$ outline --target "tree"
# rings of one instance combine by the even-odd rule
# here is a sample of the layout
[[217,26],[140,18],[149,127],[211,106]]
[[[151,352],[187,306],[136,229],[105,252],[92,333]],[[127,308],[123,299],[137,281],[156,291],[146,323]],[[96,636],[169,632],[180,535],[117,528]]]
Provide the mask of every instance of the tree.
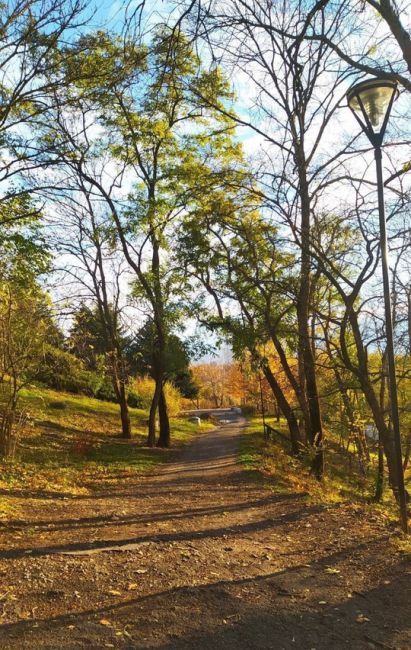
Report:
[[229,338],[236,358],[242,360],[249,354],[253,366],[263,373],[289,426],[293,454],[301,451],[302,436],[289,392],[279,378],[278,368],[272,362],[272,355],[267,354],[268,343],[272,345],[278,354],[285,376],[297,402],[301,405],[301,392],[298,381],[287,354],[287,347],[294,341],[289,332],[289,315],[295,306],[284,300],[285,287],[290,291],[291,276],[284,270],[296,262],[289,254],[281,254],[276,247],[276,230],[262,218],[254,203],[254,193],[244,186],[243,192],[231,197],[226,194],[219,210],[215,204],[212,212],[193,222],[188,221],[180,242],[180,253],[182,261],[192,276],[214,302],[213,311],[205,297],[202,303],[197,300],[200,318],[207,327]]
[[[370,0],[358,1],[346,0],[340,4],[346,18],[340,24],[340,33],[333,39],[328,38],[323,34],[318,34],[316,30],[305,35],[309,38],[319,39],[334,51],[345,63],[362,73],[366,73],[379,78],[389,78],[399,83],[411,93],[411,46],[409,12],[410,6],[406,1],[401,8],[397,3],[390,0]],[[315,13],[327,5],[331,5],[330,0],[320,0],[313,4],[312,12]],[[356,33],[360,33],[363,47],[358,50],[358,40],[351,37]],[[375,29],[383,23],[385,29]],[[376,37],[376,33],[382,33],[381,37]]]
[[122,437],[126,439],[131,438],[131,422],[129,414],[127,399],[127,388],[129,377],[129,370],[127,360],[127,351],[129,340],[122,328],[121,319],[121,312],[117,303],[110,303],[107,288],[106,278],[103,272],[96,284],[97,289],[94,294],[94,300],[90,307],[83,302],[75,315],[68,342],[69,349],[77,356],[85,362],[88,369],[94,371],[101,371],[101,361],[103,361],[105,371],[110,378],[115,398],[120,407],[120,413],[122,428]]
[[30,269],[26,259],[16,257],[5,272],[4,264],[0,284],[0,455],[5,458],[13,456],[16,446],[19,428],[24,419],[24,414],[18,411],[19,396],[22,389],[35,375],[41,364],[44,346],[50,325],[50,305],[47,297],[36,282],[35,265]]
[[[160,432],[157,444],[160,447],[170,447],[170,430],[165,389],[165,383],[171,382],[178,387],[184,386],[188,396],[197,394],[195,384],[187,381],[190,377],[189,366],[190,359],[188,346],[183,343],[179,337],[174,334],[170,333],[167,340],[167,347],[164,353],[160,351],[157,328],[152,320],[148,320],[135,337],[129,352],[131,366],[140,376],[149,375],[156,383],[159,373],[160,364],[163,371],[161,389],[158,406],[160,425]],[[153,400],[152,402],[149,417],[154,420],[154,431],[156,413]]]
[[238,2],[233,0],[214,4],[215,11],[202,13],[204,29],[209,44],[218,59],[232,65],[249,79],[251,91],[249,118],[233,116],[237,123],[254,130],[264,141],[264,150],[259,167],[258,181],[267,216],[272,211],[271,220],[288,232],[283,234],[289,250],[299,250],[299,281],[293,283],[299,368],[299,395],[307,440],[314,450],[313,471],[321,479],[324,462],[320,400],[316,383],[315,346],[311,333],[313,282],[313,260],[311,246],[314,210],[324,194],[338,180],[339,160],[348,154],[349,144],[337,142],[332,157],[327,157],[323,148],[324,139],[328,137],[330,120],[338,108],[351,73],[336,61],[333,50],[320,40],[304,38],[306,33],[319,32],[331,41],[338,32],[344,14],[339,6],[335,16],[323,2],[311,10],[304,1],[297,0],[286,7],[281,3]]
[[[0,67],[1,83],[1,95],[0,136],[2,164],[0,174],[0,201],[7,204],[14,198],[23,199],[30,195],[22,171],[33,170],[42,167],[42,157],[33,140],[33,129],[48,105],[51,91],[56,89],[64,83],[64,74],[56,53],[59,46],[69,41],[73,33],[88,21],[82,0],[11,0],[0,7],[1,27]],[[24,216],[16,209],[11,216],[7,211],[2,213],[6,223],[19,221]]]
[[[156,385],[149,423],[148,443],[153,446],[155,439],[155,414],[159,404],[166,373],[166,359],[169,337],[183,315],[182,298],[187,288],[184,275],[173,259],[173,246],[183,215],[196,210],[199,203],[208,201],[214,189],[220,190],[235,164],[241,148],[232,139],[232,123],[221,112],[209,107],[213,103],[223,106],[223,99],[230,97],[227,84],[219,71],[205,72],[184,35],[165,29],[160,30],[148,52],[131,44],[123,45],[100,34],[81,43],[78,66],[94,69],[100,65],[97,86],[83,82],[70,91],[73,114],[79,116],[76,128],[63,109],[44,125],[44,139],[51,143],[61,169],[80,178],[92,200],[105,204],[112,218],[119,244],[131,271],[135,274],[134,297],[148,313],[156,329],[157,344]],[[118,192],[118,185],[126,175],[131,189],[127,197]],[[167,440],[168,418],[164,408],[161,427]],[[90,133],[91,125],[97,121],[99,130],[98,142]],[[114,180],[108,184],[107,179],[113,177],[113,172],[105,173],[104,162],[115,167]],[[107,74],[104,92],[101,88],[102,71]],[[206,95],[207,101],[199,99]]]
[[95,370],[99,354],[102,359],[113,387],[113,391],[120,408],[122,435],[126,439],[131,437],[131,424],[127,403],[127,393],[128,373],[125,349],[128,343],[124,313],[126,298],[126,287],[125,266],[120,255],[109,217],[98,201],[94,201],[80,175],[76,174],[70,180],[70,192],[63,192],[58,188],[48,192],[46,196],[51,200],[56,215],[53,221],[54,243],[59,253],[65,256],[63,268],[56,268],[61,283],[66,285],[66,296],[77,308],[70,339],[73,349],[88,365],[89,370]]

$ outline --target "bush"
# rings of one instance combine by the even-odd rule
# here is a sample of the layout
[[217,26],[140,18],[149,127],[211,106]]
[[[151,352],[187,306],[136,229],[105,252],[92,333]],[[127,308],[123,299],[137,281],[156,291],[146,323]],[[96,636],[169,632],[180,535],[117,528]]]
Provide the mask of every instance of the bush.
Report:
[[[110,377],[106,375],[102,376],[99,375],[100,377],[101,384],[96,393],[95,392],[95,397],[100,400],[109,401],[117,403],[117,399],[114,391],[112,382]],[[97,374],[96,372],[92,374]]]
[[43,362],[33,378],[41,382],[51,388],[76,393],[83,393],[90,396],[95,396],[100,389],[104,381],[104,377],[97,373],[85,370],[83,362],[73,355],[50,345],[46,345],[43,360]]
[[[135,379],[130,386],[129,395],[129,400],[130,400],[130,396],[136,396],[138,399],[138,408],[142,408],[149,409],[154,392],[155,384],[154,380],[146,376]],[[165,393],[169,414],[171,417],[176,416],[180,413],[182,404],[182,397],[180,392],[172,383],[166,383],[165,388]],[[129,401],[129,406],[133,405]]]
[[242,405],[241,408],[242,414],[246,417],[253,417],[256,413],[256,406],[251,404],[245,404],[247,405]]
[[129,389],[127,401],[129,407],[142,409],[145,407],[145,403],[143,397],[137,392],[133,389]]

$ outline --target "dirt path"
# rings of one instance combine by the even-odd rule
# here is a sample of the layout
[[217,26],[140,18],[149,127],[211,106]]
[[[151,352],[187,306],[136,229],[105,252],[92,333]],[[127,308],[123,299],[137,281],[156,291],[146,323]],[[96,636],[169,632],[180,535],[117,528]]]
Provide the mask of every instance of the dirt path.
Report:
[[296,649],[313,650],[411,648],[411,637],[405,628],[411,619],[409,596],[410,569],[401,553],[391,543],[392,531],[377,518],[367,523],[361,508],[306,505],[303,495],[275,493],[242,469],[236,458],[241,423],[233,423],[200,438],[184,452],[182,459],[148,476],[136,479],[111,494],[98,494],[91,497],[40,499],[21,497],[27,517],[0,533],[0,647],[5,650],[122,649],[146,648],[177,649]]

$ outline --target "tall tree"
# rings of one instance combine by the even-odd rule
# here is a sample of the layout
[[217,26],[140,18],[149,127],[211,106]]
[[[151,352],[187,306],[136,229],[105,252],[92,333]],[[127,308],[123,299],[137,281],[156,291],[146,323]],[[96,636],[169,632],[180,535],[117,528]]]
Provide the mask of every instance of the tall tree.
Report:
[[[214,104],[221,108],[224,100],[230,98],[227,84],[218,69],[211,72],[204,71],[183,34],[164,29],[159,31],[148,51],[133,44],[124,44],[101,34],[83,39],[79,45],[79,66],[81,70],[98,68],[97,85],[85,81],[70,90],[72,111],[70,115],[63,109],[53,114],[54,124],[44,124],[44,138],[53,145],[56,159],[61,168],[81,179],[93,200],[105,203],[111,216],[122,252],[135,277],[134,296],[143,306],[155,325],[157,345],[156,389],[150,414],[148,440],[150,445],[155,444],[155,417],[165,379],[165,362],[169,336],[182,315],[181,300],[186,288],[185,279],[173,257],[173,245],[182,215],[196,209],[198,203],[208,201],[215,189],[221,190],[237,161],[240,149],[232,138],[233,124]],[[104,90],[101,85],[102,70],[107,76]],[[165,412],[162,426],[167,429],[167,416]],[[125,191],[121,189],[122,181],[126,187]]]

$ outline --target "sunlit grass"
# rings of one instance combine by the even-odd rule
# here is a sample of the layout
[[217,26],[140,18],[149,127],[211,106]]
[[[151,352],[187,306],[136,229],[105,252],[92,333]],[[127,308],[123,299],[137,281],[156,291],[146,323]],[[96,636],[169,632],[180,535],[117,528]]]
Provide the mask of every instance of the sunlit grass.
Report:
[[[273,489],[280,492],[289,491],[308,494],[310,500],[324,502],[371,502],[374,493],[376,476],[376,454],[371,454],[371,462],[367,477],[363,477],[358,470],[358,462],[354,450],[346,452],[338,446],[338,441],[328,434],[325,449],[325,477],[320,484],[310,473],[310,455],[303,455],[298,460],[290,455],[290,445],[279,435],[268,441],[264,440],[262,418],[253,418],[249,423],[241,444],[240,459],[247,469],[259,472]],[[384,515],[391,517],[396,511],[391,492],[387,485],[382,503],[375,507]],[[276,422],[272,419],[267,419],[270,425],[287,435],[287,429],[285,421]]]
[[172,450],[146,448],[147,422],[148,414],[145,410],[130,408],[133,435],[132,440],[122,440],[120,436],[120,422],[118,405],[88,397],[55,391],[33,386],[22,392],[21,408],[28,413],[28,418],[18,444],[16,456],[12,461],[0,463],[0,492],[4,495],[0,504],[0,512],[6,513],[11,506],[8,495],[27,495],[31,492],[40,493],[46,498],[50,496],[87,494],[95,490],[104,490],[150,470],[156,465],[173,458],[177,448],[191,439],[196,433],[209,430],[213,426],[204,422],[199,429],[197,425],[181,418],[171,418]]

